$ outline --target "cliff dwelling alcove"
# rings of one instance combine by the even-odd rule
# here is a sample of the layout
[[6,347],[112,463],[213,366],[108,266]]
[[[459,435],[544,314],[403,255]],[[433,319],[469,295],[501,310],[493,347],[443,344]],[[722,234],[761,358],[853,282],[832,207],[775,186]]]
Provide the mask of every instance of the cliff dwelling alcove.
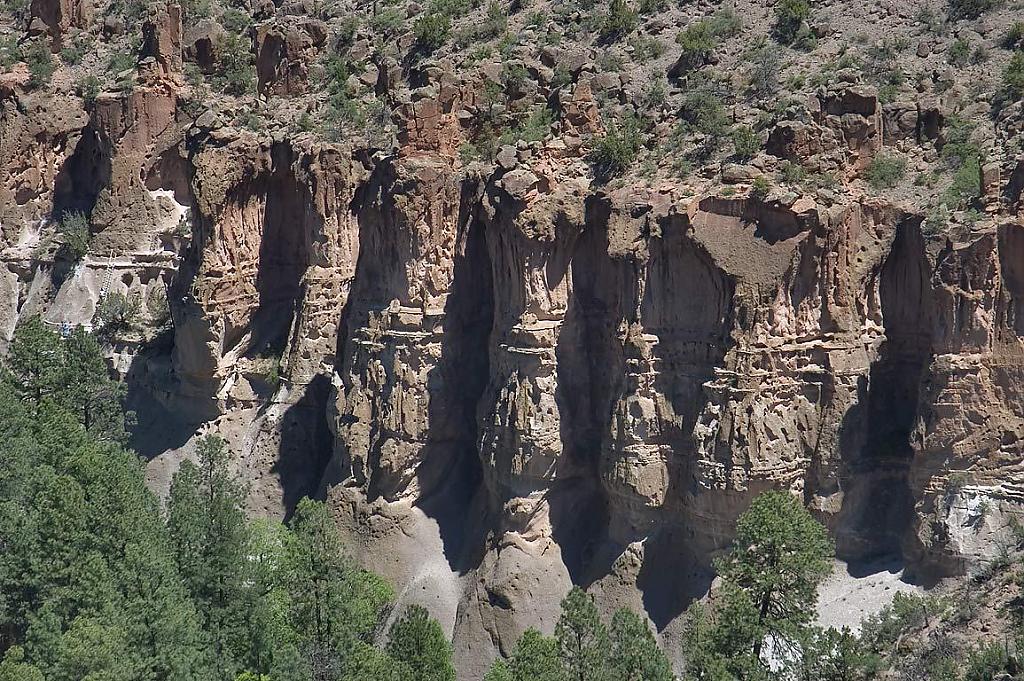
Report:
[[69,211],[78,211],[87,215],[91,213],[103,188],[109,185],[111,178],[111,150],[91,123],[84,128],[72,154],[64,163],[54,181],[52,215],[59,216]]
[[313,239],[322,232],[323,225],[311,202],[307,188],[296,180],[289,163],[291,157],[284,149],[275,148],[273,154],[274,168],[261,189],[265,196],[259,252],[259,265],[256,280],[258,307],[252,317],[250,351],[258,354],[280,356],[287,344],[289,332],[303,297],[303,277],[310,263]]
[[918,422],[920,385],[932,353],[933,304],[929,268],[919,221],[911,219],[900,224],[893,244],[880,272],[879,290],[885,337],[871,371],[862,399],[860,447],[844,453],[844,501],[837,533],[837,551],[841,557],[853,560],[902,555],[903,543],[912,521],[914,501],[908,478],[911,461],[915,453],[914,434]]

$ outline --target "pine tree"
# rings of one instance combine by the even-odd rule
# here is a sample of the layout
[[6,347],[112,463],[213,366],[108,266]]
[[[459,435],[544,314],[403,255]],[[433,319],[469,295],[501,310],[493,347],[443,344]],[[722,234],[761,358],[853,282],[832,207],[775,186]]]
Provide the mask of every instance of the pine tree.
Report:
[[828,681],[856,681],[872,678],[879,663],[879,658],[864,646],[855,634],[845,627],[840,630],[833,628],[813,628],[801,643],[802,652],[799,662],[799,672],[800,678]]
[[125,638],[125,631],[115,624],[105,622],[99,617],[78,617],[72,623],[70,628],[62,634],[54,666],[49,675],[49,681],[79,681],[83,679],[101,679],[105,681],[132,681],[133,677],[131,666],[124,663],[130,656],[130,648]]
[[194,608],[181,587],[155,497],[145,487],[140,460],[114,443],[102,443],[84,429],[72,413],[45,397],[41,403],[13,399],[9,387],[0,385],[0,429],[6,438],[0,482],[0,533],[5,550],[0,551],[0,629],[15,643],[24,645],[25,663],[36,667],[48,678],[102,678],[115,665],[133,678],[190,681],[208,678],[205,652]]
[[63,362],[58,374],[58,387],[54,394],[61,405],[75,415],[79,422],[99,439],[120,442],[126,442],[125,414],[121,406],[125,396],[124,384],[110,378],[108,367],[100,345],[96,339],[81,327],[76,327],[64,341]]
[[500,657],[496,659],[483,678],[483,681],[520,681],[514,677],[507,661]]
[[299,637],[289,620],[289,596],[284,581],[285,546],[288,530],[279,522],[263,519],[257,519],[249,523],[248,541],[246,549],[246,582],[250,591],[245,617],[244,631],[247,637],[247,667],[254,673],[259,672],[268,674],[273,681],[304,681],[307,677],[297,645]]
[[764,637],[769,637],[778,643],[790,639],[811,621],[817,599],[817,586],[830,573],[834,546],[824,527],[811,516],[795,497],[785,492],[771,491],[758,496],[737,522],[735,539],[730,555],[716,565],[721,578],[739,588],[757,608],[757,622],[764,635],[754,643],[754,654],[759,654]]
[[354,566],[345,554],[338,530],[325,505],[308,499],[302,499],[297,506],[286,541],[282,573],[289,604],[289,623],[296,633],[298,646],[315,681],[332,678],[343,669],[348,653],[360,642],[369,644],[393,595],[390,586],[380,578]]
[[414,605],[407,608],[404,615],[391,628],[387,651],[388,655],[397,662],[405,665],[411,673],[410,681],[455,681],[455,672],[452,662],[452,648],[437,621],[432,619],[424,608]]
[[574,679],[578,681],[599,681],[609,677],[609,661],[608,656],[610,645],[607,630],[601,619],[591,596],[578,587],[574,587],[561,603],[561,615],[556,625],[555,636],[558,642],[565,671],[568,679]]
[[763,646],[768,643],[776,660],[791,665],[802,657],[801,647],[814,636],[810,624],[817,598],[817,587],[830,571],[833,545],[825,530],[791,494],[773,491],[759,495],[737,522],[734,544],[728,556],[715,563],[723,583],[713,597],[711,609],[695,603],[687,612],[686,641],[687,672],[698,678],[732,678],[753,680],[770,677],[768,666],[762,655]]
[[36,409],[44,398],[50,397],[56,392],[58,385],[58,375],[63,362],[63,354],[60,336],[48,329],[40,317],[34,316],[18,325],[11,342],[6,359],[6,366],[13,383],[20,396],[32,402]]
[[543,636],[538,630],[530,628],[526,631],[518,642],[509,662],[509,668],[513,678],[519,681],[564,681],[566,677],[559,654],[559,644],[555,639]]
[[7,650],[0,664],[0,681],[45,681],[42,672],[36,667],[24,661],[25,655],[23,648],[19,646],[13,646]]
[[611,627],[611,639],[612,647],[611,662],[617,679],[624,681],[672,681],[673,675],[670,662],[660,649],[654,636],[645,621],[637,614],[627,609],[619,609],[613,616]]
[[228,469],[228,455],[223,440],[215,436],[205,436],[197,445],[198,467],[188,461],[184,462],[172,481],[168,510],[168,526],[180,573],[204,621],[204,628],[210,637],[221,678],[233,679],[246,661],[249,641],[245,627],[245,615],[251,606],[245,573],[248,562],[246,551],[248,539],[246,522],[242,508],[244,489],[231,475]]

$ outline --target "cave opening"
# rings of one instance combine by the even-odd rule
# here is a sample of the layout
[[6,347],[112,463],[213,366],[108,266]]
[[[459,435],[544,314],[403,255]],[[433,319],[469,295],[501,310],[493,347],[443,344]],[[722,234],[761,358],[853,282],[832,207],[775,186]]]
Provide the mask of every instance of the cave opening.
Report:
[[52,215],[58,218],[68,212],[80,212],[88,216],[92,213],[101,191],[110,184],[112,171],[111,160],[111,152],[109,145],[91,123],[84,128],[72,154],[64,163],[55,178],[53,196]]

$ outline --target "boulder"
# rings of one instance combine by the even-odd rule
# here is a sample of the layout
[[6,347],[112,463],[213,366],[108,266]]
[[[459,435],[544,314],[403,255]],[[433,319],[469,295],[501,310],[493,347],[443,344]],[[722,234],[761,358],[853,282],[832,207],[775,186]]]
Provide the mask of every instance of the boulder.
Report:
[[726,164],[722,170],[722,181],[728,184],[745,183],[750,182],[759,177],[763,176],[762,172],[753,166],[736,164]]
[[980,170],[980,176],[981,194],[982,198],[985,203],[993,203],[999,200],[1000,192],[1000,166],[998,162],[991,162],[982,166]]
[[814,129],[808,124],[797,121],[781,121],[770,131],[766,145],[767,153],[776,157],[793,161],[800,161],[821,152],[820,133]]
[[216,70],[219,47],[227,32],[216,21],[205,19],[189,29],[185,36],[184,55],[187,60],[197,65],[203,73],[210,74]]
[[842,116],[846,114],[856,114],[867,117],[876,115],[879,110],[879,105],[876,88],[865,86],[852,86],[839,91],[827,94],[822,99],[822,110],[828,115]]
[[559,92],[560,105],[562,112],[562,122],[569,130],[579,132],[595,132],[601,129],[599,110],[595,101],[589,80],[582,80],[576,85],[571,94],[563,90]]

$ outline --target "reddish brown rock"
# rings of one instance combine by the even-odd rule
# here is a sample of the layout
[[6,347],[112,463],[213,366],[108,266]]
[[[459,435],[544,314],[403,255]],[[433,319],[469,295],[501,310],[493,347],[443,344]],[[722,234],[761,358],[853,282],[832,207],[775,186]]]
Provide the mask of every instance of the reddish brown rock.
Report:
[[590,81],[582,78],[569,95],[564,89],[559,94],[565,128],[564,132],[569,134],[592,133],[602,129],[599,109],[594,99]]
[[140,53],[140,58],[152,57],[156,62],[163,75],[180,73],[182,65],[182,27],[181,8],[178,4],[169,3],[144,22],[142,27],[143,41]]
[[809,158],[821,151],[820,140],[820,132],[807,124],[795,121],[783,121],[778,124],[770,131],[766,145],[766,152],[774,156],[792,161]]
[[46,27],[46,31],[52,42],[52,50],[57,51],[62,47],[66,33],[73,28],[86,28],[93,15],[95,10],[92,0],[32,0],[30,7],[30,15],[33,21],[38,20]]
[[419,154],[426,151],[435,152],[446,158],[455,158],[465,138],[459,119],[458,112],[464,108],[464,101],[473,101],[474,92],[463,93],[461,88],[445,85],[439,88],[436,96],[418,96],[396,108],[393,117],[398,126],[398,140],[402,155]]
[[285,96],[297,95],[306,91],[308,86],[309,66],[315,59],[315,51],[326,42],[326,30],[322,23],[314,20],[306,20],[301,22],[285,24],[276,23],[260,25],[256,30],[255,36],[257,56],[256,61],[258,88],[261,93]]

